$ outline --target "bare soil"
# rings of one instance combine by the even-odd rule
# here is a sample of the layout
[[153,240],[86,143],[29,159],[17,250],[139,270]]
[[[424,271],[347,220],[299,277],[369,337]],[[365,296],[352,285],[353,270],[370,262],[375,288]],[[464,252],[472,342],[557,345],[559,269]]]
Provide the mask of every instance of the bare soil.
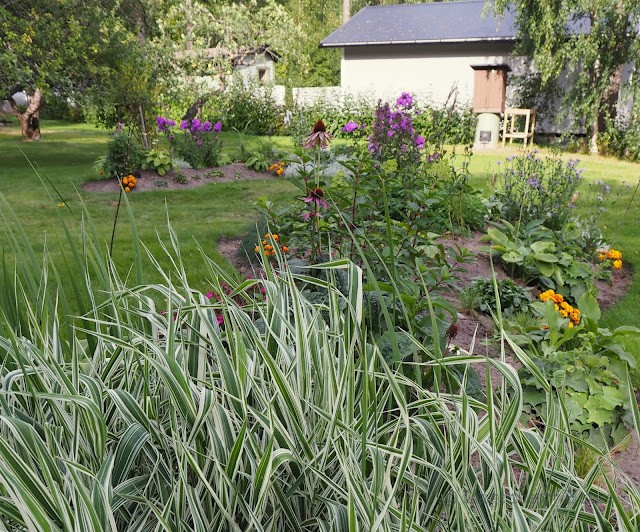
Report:
[[[234,163],[222,167],[199,169],[183,169],[178,171],[188,179],[187,183],[180,183],[175,180],[177,170],[170,170],[163,177],[153,170],[142,170],[137,178],[137,187],[130,192],[134,194],[152,190],[176,190],[199,187],[214,182],[231,182],[239,180],[262,180],[275,178],[274,174],[267,172],[259,172],[247,167],[242,163]],[[117,180],[112,178],[88,182],[83,185],[84,190],[96,192],[117,192],[119,186]],[[223,173],[221,177],[205,177],[211,171]],[[160,186],[156,183],[165,181],[167,185]]]

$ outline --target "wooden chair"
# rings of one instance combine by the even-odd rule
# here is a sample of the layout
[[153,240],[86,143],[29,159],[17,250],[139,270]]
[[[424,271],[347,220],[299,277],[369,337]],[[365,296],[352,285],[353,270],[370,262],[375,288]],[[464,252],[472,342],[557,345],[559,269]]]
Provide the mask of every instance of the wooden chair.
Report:
[[[535,127],[536,115],[535,109],[521,109],[513,108],[511,109],[506,109],[504,113],[504,119],[502,141],[502,146],[504,149],[506,140],[508,138],[511,145],[514,139],[523,139],[525,149],[529,138],[531,141],[532,145]],[[523,132],[518,132],[514,131],[515,127],[515,122],[516,116],[525,116],[525,127]]]

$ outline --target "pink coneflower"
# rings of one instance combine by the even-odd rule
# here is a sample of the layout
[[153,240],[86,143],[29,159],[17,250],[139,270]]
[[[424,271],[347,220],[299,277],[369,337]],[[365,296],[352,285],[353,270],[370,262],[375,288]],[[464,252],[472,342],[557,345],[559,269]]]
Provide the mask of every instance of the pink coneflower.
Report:
[[315,202],[316,208],[321,206],[325,209],[328,209],[328,206],[325,200],[323,199],[324,193],[321,188],[314,188],[309,194],[309,196],[304,198],[298,198],[307,203]]
[[314,211],[310,211],[308,212],[304,212],[299,216],[303,221],[307,221],[310,217],[314,216],[320,218],[322,217],[321,213]]
[[326,131],[326,127],[322,120],[318,120],[315,124],[313,129],[311,133],[307,138],[302,145],[304,149],[308,149],[314,146],[319,146],[323,148],[327,147],[332,138],[331,134]]

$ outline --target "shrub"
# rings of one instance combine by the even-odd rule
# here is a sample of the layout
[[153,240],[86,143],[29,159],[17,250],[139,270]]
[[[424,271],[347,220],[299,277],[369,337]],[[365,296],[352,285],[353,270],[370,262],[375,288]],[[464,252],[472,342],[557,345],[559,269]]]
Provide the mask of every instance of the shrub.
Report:
[[498,202],[501,218],[513,223],[527,223],[540,219],[551,229],[560,229],[566,222],[575,206],[577,188],[582,180],[582,170],[577,168],[579,160],[570,160],[566,163],[557,158],[547,157],[540,160],[534,152],[526,155],[508,157],[504,163],[498,160],[497,179],[493,199]]
[[109,177],[117,176],[122,177],[129,174],[138,174],[145,162],[145,153],[138,139],[133,136],[131,130],[126,131],[122,123],[111,135],[107,142],[107,154],[96,161],[94,168],[102,175]]
[[238,81],[233,83],[228,89],[211,100],[209,105],[215,115],[220,116],[225,130],[236,130],[241,133],[257,135],[272,135],[280,133],[283,127],[282,110],[280,106],[275,103],[272,92],[272,87],[253,83],[246,84]]

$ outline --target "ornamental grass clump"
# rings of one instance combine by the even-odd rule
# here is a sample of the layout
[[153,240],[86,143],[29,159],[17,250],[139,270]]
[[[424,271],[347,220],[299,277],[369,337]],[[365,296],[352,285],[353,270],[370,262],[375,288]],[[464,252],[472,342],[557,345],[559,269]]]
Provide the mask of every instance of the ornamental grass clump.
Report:
[[[525,427],[519,421],[524,396],[515,370],[500,357],[492,360],[465,350],[445,356],[436,334],[429,348],[409,334],[389,333],[394,352],[406,344],[419,354],[419,369],[433,376],[435,385],[429,390],[388,365],[377,342],[370,337],[365,318],[362,271],[345,258],[313,267],[326,273],[324,279],[295,274],[278,255],[278,262],[264,261],[265,278],[236,282],[203,253],[202,260],[209,270],[211,295],[190,283],[173,227],[162,259],[144,250],[163,281],[153,284],[143,283],[142,253],[132,220],[135,281],[121,275],[93,236],[90,221],[65,233],[73,252],[69,258],[81,273],[69,270],[80,305],[79,318],[65,311],[69,298],[46,248],[36,257],[9,206],[0,198],[3,227],[16,258],[15,265],[0,261],[2,284],[0,331],[0,481],[1,499],[0,526],[3,530],[113,532],[152,530],[192,531],[299,530],[578,530],[613,522],[631,531],[640,521],[640,492],[624,475],[613,484],[608,470],[615,467],[608,455],[595,449],[594,466],[583,479],[575,473],[575,440],[570,436],[566,413],[555,391],[541,378],[546,400],[545,425]],[[477,399],[468,396],[463,385],[471,364],[481,364],[500,373],[500,386],[493,388],[487,376],[487,395]],[[327,295],[320,303],[311,301],[302,287],[312,282]],[[447,378],[462,385],[444,393],[439,384]],[[536,366],[514,346],[516,356],[534,372]],[[343,291],[336,288],[338,274],[349,279]],[[605,478],[606,490],[596,485],[596,478]],[[511,345],[509,337],[500,332],[503,343]]]

